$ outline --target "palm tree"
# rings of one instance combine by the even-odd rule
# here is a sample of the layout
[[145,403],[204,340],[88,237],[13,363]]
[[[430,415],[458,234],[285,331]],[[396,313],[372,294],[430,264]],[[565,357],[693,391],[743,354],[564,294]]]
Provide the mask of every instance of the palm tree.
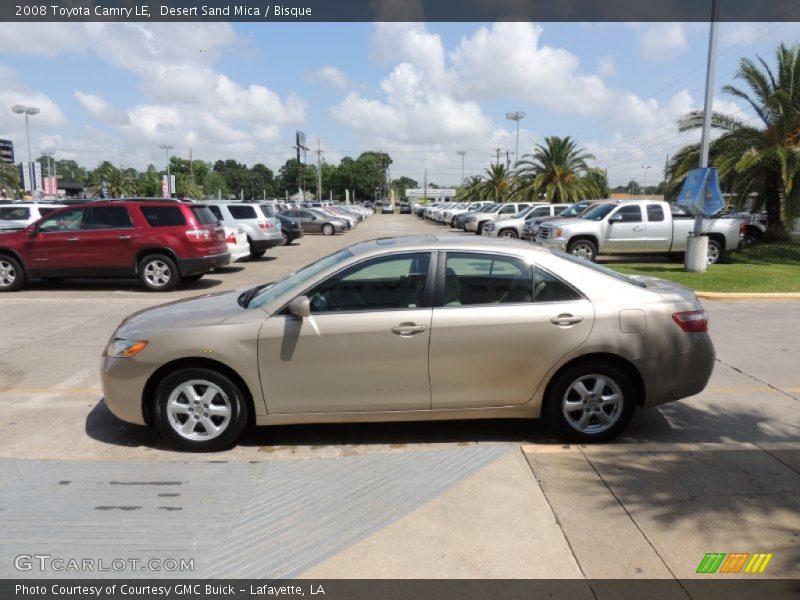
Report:
[[5,190],[7,195],[14,196],[19,189],[19,184],[20,174],[18,169],[15,165],[2,162],[0,162],[0,189]]
[[488,200],[492,200],[496,202],[507,202],[510,198],[513,190],[512,173],[502,164],[495,164],[484,170],[486,174],[480,186],[480,198]]
[[110,197],[115,198],[129,197],[136,194],[136,180],[129,170],[120,169],[105,160],[93,173],[91,179],[91,191],[94,196],[99,196],[102,192],[104,183]]
[[574,202],[581,199],[596,198],[602,195],[597,177],[587,162],[595,157],[581,149],[571,137],[550,136],[545,138],[545,144],[536,144],[532,154],[523,155],[522,159],[516,163],[516,174],[518,181],[517,195],[527,198],[538,198],[542,193],[549,202]]
[[202,187],[198,185],[193,177],[184,173],[178,173],[176,176],[176,194],[179,198],[202,199],[204,196]]
[[[790,229],[800,203],[800,43],[790,47],[780,43],[776,51],[776,68],[774,72],[762,57],[757,57],[757,62],[744,58],[740,60],[736,78],[745,81],[745,90],[729,84],[723,87],[723,92],[745,101],[756,114],[755,119],[748,120],[714,113],[711,126],[723,133],[710,144],[710,163],[718,169],[720,179],[736,193],[740,202],[751,193],[758,193],[759,203],[766,207],[769,224],[764,236],[764,241],[784,241],[790,239]],[[697,167],[699,155],[698,145],[684,147],[670,164],[670,185],[674,190],[685,177],[687,171]],[[694,111],[679,121],[679,130],[684,131],[700,127],[702,123],[702,111]],[[757,125],[749,124],[756,119]]]
[[458,187],[456,191],[456,198],[459,200],[468,201],[473,200],[482,196],[482,188],[484,181],[481,176],[470,176],[465,179],[461,186]]

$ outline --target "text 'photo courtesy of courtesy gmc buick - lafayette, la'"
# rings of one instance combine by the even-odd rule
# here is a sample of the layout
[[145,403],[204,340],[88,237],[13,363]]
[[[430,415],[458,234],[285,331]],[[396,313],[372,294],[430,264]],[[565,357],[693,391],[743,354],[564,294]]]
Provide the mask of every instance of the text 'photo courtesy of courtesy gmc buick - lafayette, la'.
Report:
[[[672,258],[681,258],[686,249],[688,235],[694,228],[694,216],[663,201],[647,200],[630,201],[599,203],[583,213],[578,218],[550,220],[541,224],[535,240],[537,244],[553,249],[562,250],[579,257],[594,261],[598,254],[664,254]],[[703,234],[708,236],[708,264],[719,262],[726,252],[739,248],[746,224],[738,218],[708,218],[703,220]]]

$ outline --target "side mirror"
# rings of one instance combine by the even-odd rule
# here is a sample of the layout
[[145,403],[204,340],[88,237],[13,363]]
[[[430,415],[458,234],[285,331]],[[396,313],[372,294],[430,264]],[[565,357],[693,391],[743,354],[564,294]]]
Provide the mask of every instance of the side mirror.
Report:
[[611,223],[616,223],[624,221],[622,216],[618,214],[615,214],[610,217],[609,218],[608,222]]
[[288,305],[289,312],[294,316],[301,318],[305,318],[310,317],[311,313],[310,299],[306,296],[298,296],[291,301]]

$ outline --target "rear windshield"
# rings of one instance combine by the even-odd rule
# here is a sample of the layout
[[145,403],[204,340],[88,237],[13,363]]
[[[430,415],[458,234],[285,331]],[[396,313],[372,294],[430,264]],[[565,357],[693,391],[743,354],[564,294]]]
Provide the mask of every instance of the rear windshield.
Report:
[[274,208],[272,206],[268,205],[261,205],[260,207],[265,216],[269,218],[273,218],[276,216],[276,212]]
[[208,225],[213,225],[217,224],[218,220],[217,218],[208,207],[204,206],[192,206],[191,209],[196,219],[199,224]]
[[0,219],[7,220],[27,220],[30,216],[30,209],[26,207],[0,207]]
[[257,214],[255,208],[252,206],[240,206],[232,205],[227,208],[234,219],[257,219]]
[[150,226],[155,227],[179,226],[186,225],[186,220],[179,206],[140,206],[140,210]]

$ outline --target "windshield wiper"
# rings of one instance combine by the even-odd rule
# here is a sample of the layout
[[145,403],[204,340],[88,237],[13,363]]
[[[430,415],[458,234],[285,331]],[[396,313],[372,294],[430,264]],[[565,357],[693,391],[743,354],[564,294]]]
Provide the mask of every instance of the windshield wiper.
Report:
[[269,282],[269,283],[256,286],[247,290],[240,295],[237,300],[240,306],[247,308],[253,299],[260,291],[269,286],[275,282]]

